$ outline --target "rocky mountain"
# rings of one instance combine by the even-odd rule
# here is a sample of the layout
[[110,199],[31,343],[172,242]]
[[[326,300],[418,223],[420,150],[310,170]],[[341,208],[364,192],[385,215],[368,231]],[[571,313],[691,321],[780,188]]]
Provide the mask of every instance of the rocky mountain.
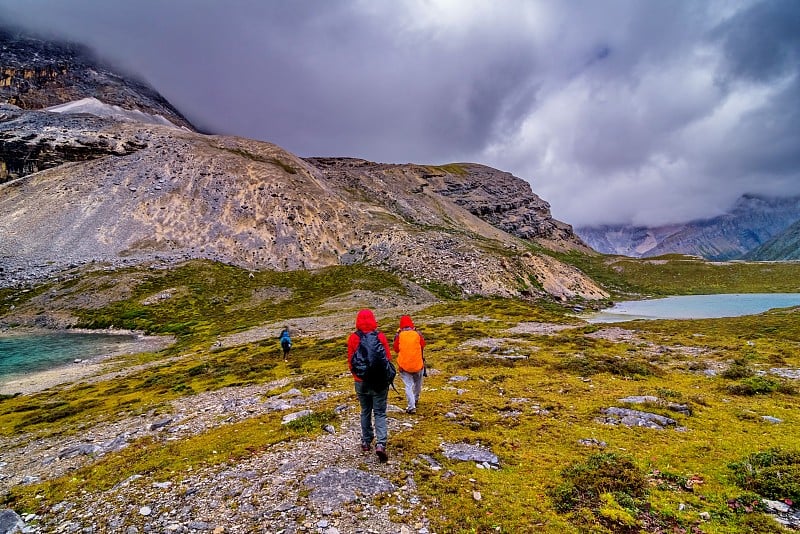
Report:
[[689,254],[720,261],[739,258],[785,230],[800,219],[800,197],[772,198],[755,195],[743,195],[728,213],[709,219],[694,221],[685,224],[658,227],[612,226],[580,227],[575,231],[586,243],[599,252],[637,257],[650,257],[672,253]]
[[468,163],[442,166],[380,164],[349,158],[300,158],[272,144],[241,138],[200,134],[155,91],[95,62],[83,48],[17,36],[7,31],[0,33],[4,77],[0,97],[0,191],[0,278],[11,284],[39,271],[96,261],[118,265],[157,260],[172,262],[202,257],[255,269],[295,270],[361,262],[385,268],[421,285],[443,284],[463,294],[514,295],[550,294],[560,298],[605,298],[607,294],[575,268],[546,253],[546,249],[590,251],[568,225],[552,219],[548,204],[534,194],[527,182],[499,170]]
[[773,261],[800,260],[800,219],[781,233],[775,236],[763,244],[744,255],[743,259],[757,261]]
[[102,260],[114,264],[158,260],[173,261],[202,257],[257,269],[292,270],[361,262],[392,270],[419,284],[447,284],[466,294],[519,295],[547,292],[560,298],[603,298],[607,295],[577,269],[531,247],[532,243],[551,248],[588,250],[567,225],[551,219],[548,205],[532,193],[527,183],[509,174],[476,164],[457,164],[444,167],[378,164],[356,159],[300,158],[272,144],[242,138],[204,135],[178,127],[90,115],[23,110],[7,104],[0,107],[0,159],[18,177],[0,185],[0,256],[7,279],[32,265],[61,266]]
[[80,45],[46,40],[24,35],[12,29],[0,28],[0,102],[6,102],[24,109],[36,110],[91,98],[96,99],[110,105],[164,119],[175,125],[195,130],[188,120],[157,92],[146,84],[103,63],[88,49]]

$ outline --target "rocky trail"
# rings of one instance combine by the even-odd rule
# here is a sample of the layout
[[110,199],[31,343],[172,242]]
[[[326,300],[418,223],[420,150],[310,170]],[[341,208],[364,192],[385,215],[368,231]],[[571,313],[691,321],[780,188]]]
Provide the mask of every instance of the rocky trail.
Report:
[[[401,408],[389,405],[390,460],[383,465],[374,454],[363,454],[359,446],[358,404],[343,391],[321,392],[304,395],[296,388],[263,400],[264,393],[289,385],[286,379],[258,386],[225,389],[174,401],[172,413],[151,413],[86,428],[78,435],[33,439],[27,434],[4,440],[0,460],[0,492],[15,485],[55,478],[100,460],[105,454],[127,447],[135,440],[147,436],[165,444],[271,411],[285,412],[284,423],[310,412],[324,400],[335,397],[343,401],[336,408],[341,423],[338,429],[328,425],[318,438],[280,443],[237,463],[224,462],[217,465],[193,469],[168,480],[157,480],[147,475],[136,474],[107,490],[86,495],[78,502],[61,502],[42,514],[17,518],[25,532],[285,532],[363,533],[372,532],[428,532],[425,508],[416,492],[412,473],[401,470],[402,458],[391,454],[391,435],[413,430],[416,417],[407,416]],[[374,496],[387,494],[381,505],[374,504]],[[427,467],[439,469],[435,462]]]

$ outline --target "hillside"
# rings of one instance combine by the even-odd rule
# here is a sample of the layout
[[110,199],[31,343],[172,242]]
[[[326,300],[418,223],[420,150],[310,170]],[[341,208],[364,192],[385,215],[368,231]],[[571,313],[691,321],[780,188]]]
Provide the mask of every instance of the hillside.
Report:
[[754,261],[773,261],[800,260],[800,220],[776,236],[744,255],[742,259]]
[[674,253],[693,255],[719,261],[739,258],[783,231],[789,226],[800,219],[800,197],[772,198],[754,195],[745,195],[739,199],[730,212],[713,218],[674,225],[651,227],[617,225],[577,228],[576,233],[588,244],[597,251],[608,254],[618,254],[635,257],[651,257]]
[[341,264],[364,263],[386,268],[424,286],[438,285],[456,293],[511,296],[549,294],[561,299],[602,299],[608,295],[576,269],[546,254],[546,249],[589,251],[565,224],[552,220],[548,205],[532,193],[526,181],[481,165],[463,164],[440,167],[417,165],[384,165],[359,160],[301,159],[274,145],[236,137],[210,136],[175,127],[79,113],[26,111],[7,104],[2,106],[0,160],[16,178],[0,186],[0,254],[6,266],[2,274],[7,281],[37,272],[94,261],[123,265],[155,260],[176,261],[202,257],[253,269],[312,269]]

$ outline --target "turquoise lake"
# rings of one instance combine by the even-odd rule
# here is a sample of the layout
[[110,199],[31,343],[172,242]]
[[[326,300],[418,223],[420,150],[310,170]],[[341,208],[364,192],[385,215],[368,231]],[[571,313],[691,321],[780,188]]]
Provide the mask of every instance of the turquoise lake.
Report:
[[770,309],[800,306],[800,293],[776,293],[772,294],[723,294],[678,296],[649,300],[621,302],[602,311],[580,316],[591,323],[602,323],[628,321],[638,319],[692,319],[732,317],[762,313]]
[[0,379],[6,378],[12,375],[26,374],[51,368],[79,359],[83,360],[111,353],[135,340],[136,336],[119,334],[42,332],[32,333],[0,333]]

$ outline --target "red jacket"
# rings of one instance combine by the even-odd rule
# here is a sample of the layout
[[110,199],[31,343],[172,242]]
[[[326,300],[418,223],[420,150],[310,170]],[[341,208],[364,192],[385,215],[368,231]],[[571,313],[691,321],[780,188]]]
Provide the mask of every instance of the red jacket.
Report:
[[[363,333],[368,333],[377,330],[377,324],[373,312],[369,309],[363,309],[358,312],[355,325],[357,330],[359,330]],[[351,368],[351,363],[352,357],[360,343],[360,339],[357,333],[353,332],[348,339],[348,368]],[[388,340],[382,332],[378,332],[378,338],[384,346],[386,351],[387,359],[391,360],[391,354]],[[361,382],[361,379],[353,375],[354,380]]]

